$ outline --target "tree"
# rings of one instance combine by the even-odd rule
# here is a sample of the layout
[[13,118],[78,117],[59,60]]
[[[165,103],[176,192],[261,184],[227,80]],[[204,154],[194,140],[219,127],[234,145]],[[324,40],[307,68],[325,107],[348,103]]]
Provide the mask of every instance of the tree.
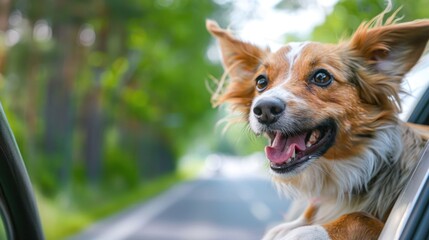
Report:
[[192,142],[195,126],[204,126],[208,115],[212,114],[210,103],[210,93],[206,90],[205,81],[209,73],[216,74],[220,69],[205,58],[205,53],[211,38],[205,29],[204,21],[217,7],[211,1],[138,1],[104,0],[52,1],[42,0],[37,2],[31,1],[10,2],[9,8],[2,7],[0,13],[0,27],[11,14],[20,18],[16,25],[6,24],[7,30],[16,30],[19,34],[19,40],[8,48],[7,63],[5,67],[5,86],[0,88],[3,103],[13,121],[12,125],[33,179],[44,193],[55,195],[61,190],[74,185],[90,182],[92,186],[109,185],[117,180],[124,182],[123,188],[135,186],[141,181],[174,171],[176,160]]
[[[349,37],[363,21],[368,21],[383,11],[386,7],[386,1],[382,0],[373,1],[369,0],[352,1],[342,0],[335,5],[335,7],[333,11],[326,19],[324,23],[316,28],[312,34],[312,38],[319,41],[328,42],[335,42],[344,37]],[[425,9],[427,4],[427,0],[418,0],[412,1],[398,0],[393,2],[394,10],[401,8],[398,17],[403,17],[402,21],[407,21],[429,17],[429,15]]]

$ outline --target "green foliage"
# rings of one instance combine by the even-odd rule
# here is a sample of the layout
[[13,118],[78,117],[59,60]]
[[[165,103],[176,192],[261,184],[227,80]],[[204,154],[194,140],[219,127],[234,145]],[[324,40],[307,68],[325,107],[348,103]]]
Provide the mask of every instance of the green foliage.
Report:
[[[200,121],[211,114],[210,95],[205,86],[205,82],[209,73],[215,74],[221,69],[206,60],[205,53],[211,38],[205,29],[204,20],[215,11],[216,5],[209,1],[123,1],[117,0],[95,1],[53,1],[42,0],[37,4],[19,1],[10,3],[10,18],[18,19],[9,29],[19,29],[21,39],[13,46],[5,47],[4,42],[1,46],[3,56],[7,59],[0,84],[0,92],[12,126],[33,180],[43,193],[52,196],[75,181],[81,183],[104,184],[121,178],[127,188],[134,186],[146,178],[143,173],[154,166],[149,160],[160,156],[161,165],[156,174],[173,171],[176,159],[181,155],[197,133],[193,130],[195,125],[208,126]],[[140,150],[145,142],[151,142],[152,149]],[[44,38],[36,37],[41,25],[44,30]],[[92,33],[95,37],[95,41],[84,42]]]
[[130,189],[136,186],[140,179],[139,167],[138,167],[134,157],[128,153],[124,153],[119,147],[111,146],[106,152],[106,157],[104,167],[103,181],[103,185],[107,188],[116,189]]
[[[211,128],[213,113],[210,104],[210,93],[206,90],[205,82],[209,74],[218,74],[221,68],[206,60],[206,51],[211,39],[205,28],[205,18],[210,17],[217,7],[213,2],[184,0],[172,1],[109,0],[95,1],[11,1],[7,0],[1,7],[7,8],[7,16],[0,17],[0,35],[0,89],[1,101],[5,109],[33,182],[47,206],[42,206],[42,219],[48,233],[57,227],[60,233],[63,229],[44,217],[49,217],[49,209],[67,202],[73,208],[66,210],[51,210],[51,214],[70,219],[71,229],[78,229],[96,218],[81,215],[87,206],[92,206],[105,199],[113,206],[94,214],[98,217],[130,202],[109,195],[137,192],[133,199],[160,191],[146,185],[161,176],[174,173],[177,160],[200,133],[199,129]],[[5,42],[7,29],[19,33],[19,41],[9,45]],[[67,225],[68,220],[58,221]]]
[[[349,37],[363,21],[369,21],[383,11],[386,7],[386,1],[382,0],[365,0],[355,1],[341,0],[336,4],[332,13],[327,18],[323,24],[319,26],[313,31],[312,38],[315,40],[325,42],[336,42],[343,38]],[[427,7],[427,0],[415,0],[411,1],[401,0],[394,0],[393,3],[394,10],[401,8],[398,17],[402,17],[402,21],[409,21],[422,18],[428,18],[429,14],[425,10]]]

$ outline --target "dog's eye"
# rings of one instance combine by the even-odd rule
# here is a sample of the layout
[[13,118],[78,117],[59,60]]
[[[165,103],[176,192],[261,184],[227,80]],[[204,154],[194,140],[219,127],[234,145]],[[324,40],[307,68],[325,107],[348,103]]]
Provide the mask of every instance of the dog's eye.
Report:
[[256,79],[256,88],[258,92],[262,92],[263,91],[267,88],[268,82],[267,77],[264,75],[259,75]]
[[311,82],[321,87],[326,87],[332,83],[333,79],[332,75],[326,70],[324,69],[320,69],[315,72],[311,79]]

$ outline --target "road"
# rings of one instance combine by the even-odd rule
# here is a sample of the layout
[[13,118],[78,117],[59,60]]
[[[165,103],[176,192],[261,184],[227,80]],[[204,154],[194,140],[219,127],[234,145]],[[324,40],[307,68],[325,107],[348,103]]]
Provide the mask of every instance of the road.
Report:
[[279,197],[270,181],[265,178],[252,178],[248,177],[236,178],[216,177],[190,181],[178,184],[150,201],[138,205],[94,225],[80,234],[75,236],[71,240],[102,240],[139,239],[162,240],[197,240],[260,239],[267,228],[282,221],[284,213],[289,209],[289,200]]

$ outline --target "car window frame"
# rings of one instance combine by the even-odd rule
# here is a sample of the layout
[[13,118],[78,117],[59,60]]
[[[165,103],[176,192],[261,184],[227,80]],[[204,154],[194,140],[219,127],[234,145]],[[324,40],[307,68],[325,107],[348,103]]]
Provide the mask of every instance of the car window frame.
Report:
[[36,203],[31,183],[23,160],[14,136],[12,132],[4,111],[0,101],[0,196],[3,224],[4,224],[8,239],[24,239],[43,240],[44,236]]
[[423,94],[419,101],[416,105],[408,120],[408,122],[420,124],[429,124],[429,88],[427,88],[425,92]]
[[429,177],[429,143],[427,143],[416,169],[410,179],[409,182],[404,189],[396,202],[386,222],[382,232],[379,238],[381,240],[404,239],[414,239],[409,236],[413,233],[410,231],[413,225],[418,224],[417,214],[419,210],[419,200],[422,194],[426,194],[427,184]]

